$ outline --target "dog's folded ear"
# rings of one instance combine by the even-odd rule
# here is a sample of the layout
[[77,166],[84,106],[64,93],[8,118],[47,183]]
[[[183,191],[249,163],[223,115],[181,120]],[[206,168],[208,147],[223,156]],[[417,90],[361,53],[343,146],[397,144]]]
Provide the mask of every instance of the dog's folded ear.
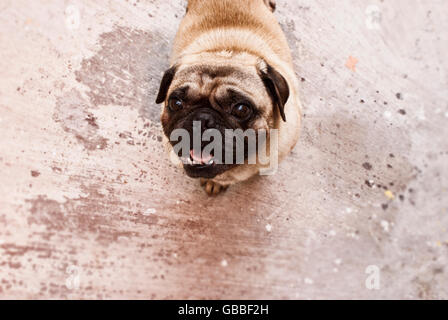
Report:
[[165,101],[165,100],[167,96],[168,90],[171,84],[173,79],[176,72],[177,66],[172,66],[174,67],[169,68],[164,74],[161,82],[158,94],[156,99],[156,103],[159,104]]
[[274,106],[278,108],[282,118],[286,123],[286,118],[284,110],[285,104],[287,103],[290,93],[288,84],[285,78],[276,70],[268,64],[263,61],[259,64],[258,68],[260,76],[272,100]]

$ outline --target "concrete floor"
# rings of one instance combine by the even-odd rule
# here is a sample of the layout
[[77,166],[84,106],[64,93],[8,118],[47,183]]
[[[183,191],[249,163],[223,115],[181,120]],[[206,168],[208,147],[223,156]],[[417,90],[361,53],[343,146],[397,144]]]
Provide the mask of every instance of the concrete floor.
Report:
[[[448,61],[448,6],[444,0],[361,1],[357,0],[278,0],[277,14],[290,42],[302,92],[305,115],[301,141],[274,176],[258,177],[232,188],[217,198],[208,198],[199,185],[170,164],[162,147],[159,108],[154,102],[161,75],[168,65],[170,46],[185,8],[185,1],[139,0],[120,1],[54,0],[1,0],[0,11],[0,298],[35,298],[240,299],[314,299],[318,298],[405,299],[448,299]],[[365,282],[378,274],[379,288],[370,290]]]

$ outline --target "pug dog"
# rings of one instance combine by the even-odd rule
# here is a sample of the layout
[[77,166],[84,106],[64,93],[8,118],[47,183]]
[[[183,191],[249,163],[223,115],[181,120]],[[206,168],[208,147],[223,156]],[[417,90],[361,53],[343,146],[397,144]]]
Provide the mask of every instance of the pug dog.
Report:
[[[170,67],[163,76],[155,103],[164,103],[161,115],[161,121],[167,146],[170,152],[174,154],[174,143],[170,138],[175,129],[183,129],[191,133],[195,124],[199,124],[201,134],[211,128],[223,133],[229,129],[254,130],[267,132],[264,147],[272,145],[272,130],[276,129],[276,144],[278,161],[282,160],[294,147],[299,137],[301,117],[301,105],[298,92],[299,83],[294,72],[291,53],[285,36],[273,13],[276,5],[275,0],[189,0],[186,13],[181,23],[173,45]],[[246,180],[255,175],[268,165],[258,161],[258,157],[245,152],[243,163],[227,163],[216,161],[214,153],[203,155],[204,145],[202,141],[198,150],[191,149],[186,159],[175,153],[176,157],[188,176],[200,179],[201,183],[209,195],[215,195],[226,189],[229,185]],[[251,157],[256,159],[249,163]],[[224,155],[228,150],[223,148]]]

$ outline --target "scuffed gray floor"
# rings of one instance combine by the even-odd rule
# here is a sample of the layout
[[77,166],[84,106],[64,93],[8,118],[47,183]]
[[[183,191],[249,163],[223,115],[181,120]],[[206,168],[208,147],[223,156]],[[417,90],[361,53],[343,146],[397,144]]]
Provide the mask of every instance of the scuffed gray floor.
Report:
[[278,0],[277,15],[290,43],[301,88],[305,116],[301,140],[273,177],[259,177],[233,187],[217,198],[208,198],[198,184],[170,164],[161,144],[160,107],[153,103],[162,72],[168,67],[170,45],[185,9],[185,1],[24,1],[3,1],[0,9],[0,298],[140,298],[311,299],[316,298],[421,299],[448,298],[447,256],[448,252],[448,61],[448,7],[445,1]]

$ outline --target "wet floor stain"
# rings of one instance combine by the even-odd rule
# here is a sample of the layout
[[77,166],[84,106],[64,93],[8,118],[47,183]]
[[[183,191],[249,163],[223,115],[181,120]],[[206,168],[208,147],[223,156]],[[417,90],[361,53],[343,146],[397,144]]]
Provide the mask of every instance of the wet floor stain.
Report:
[[126,107],[138,110],[142,118],[150,121],[151,126],[157,126],[159,122],[160,107],[155,104],[155,95],[154,88],[168,62],[168,43],[161,41],[161,35],[141,30],[131,29],[124,27],[115,27],[113,31],[101,34],[98,41],[99,49],[92,57],[82,60],[80,69],[73,71],[77,81],[86,87],[84,98],[79,89],[73,89],[57,99],[54,116],[54,120],[60,123],[64,130],[74,135],[78,142],[84,145],[88,151],[101,150],[107,148],[109,138],[98,135],[99,126],[91,110],[111,105]]
[[83,144],[87,150],[102,150],[106,148],[108,139],[98,134],[98,130],[99,128],[92,113],[91,113],[89,104],[76,89],[73,89],[57,99],[55,110],[53,115],[53,119],[60,124],[65,131],[73,135],[79,143]]
[[155,103],[155,84],[160,80],[162,72],[168,65],[168,43],[163,40],[163,36],[157,33],[117,26],[110,32],[101,34],[98,41],[100,48],[95,55],[82,61],[80,70],[75,71],[77,81],[88,87],[87,94],[92,105],[96,107],[103,105],[117,105],[138,109],[142,117],[149,118],[155,122],[159,122],[160,109]]
[[149,86],[148,88],[149,76],[148,69],[151,62],[149,58],[151,51],[151,46],[153,41],[150,33],[139,30],[133,30],[121,27],[100,36],[98,43],[101,48],[93,57],[83,60],[81,64],[81,69],[75,72],[77,81],[87,86],[90,89],[86,92],[94,106],[107,105],[111,105],[127,106],[135,108],[142,104],[148,97]]
[[[100,242],[106,244],[116,241],[121,237],[132,237],[137,235],[136,231],[126,230],[118,225],[114,225],[113,221],[109,216],[119,212],[128,212],[125,215],[127,221],[137,221],[144,224],[152,225],[157,222],[157,217],[143,217],[142,213],[132,211],[129,204],[120,201],[113,196],[113,190],[109,189],[107,196],[98,191],[99,186],[93,185],[91,186],[82,186],[83,191],[83,195],[74,199],[68,199],[64,202],[59,202],[42,195],[32,199],[27,200],[30,206],[30,214],[28,218],[28,224],[42,226],[46,229],[45,238],[50,238],[54,235],[62,231],[66,231],[72,234],[90,234],[97,237]],[[141,220],[135,219],[140,216]]]

